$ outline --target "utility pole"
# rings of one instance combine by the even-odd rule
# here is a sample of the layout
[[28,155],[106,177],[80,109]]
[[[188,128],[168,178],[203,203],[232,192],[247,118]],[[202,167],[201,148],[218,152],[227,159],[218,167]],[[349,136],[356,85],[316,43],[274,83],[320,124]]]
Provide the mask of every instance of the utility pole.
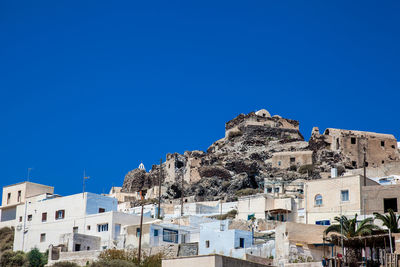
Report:
[[157,218],[159,219],[161,218],[160,214],[161,208],[161,191],[162,177],[162,173],[163,175],[162,170],[163,172],[162,167],[162,159],[160,159],[159,181],[159,185],[158,200],[158,211]]
[[181,179],[181,216],[183,216],[183,211],[184,195],[184,176],[182,172]]
[[138,262],[140,265],[141,261],[141,249],[142,233],[143,216],[143,212],[144,206],[143,199],[142,190],[140,190],[141,206],[141,211],[140,226],[139,239],[138,256]]
[[366,186],[366,178],[367,180],[366,173],[366,149],[365,145],[363,150],[364,156],[364,162],[363,166],[364,176],[364,186]]
[[340,204],[340,219],[341,235],[341,242],[342,256],[344,260],[344,252],[343,237],[343,218],[342,211],[342,207]]

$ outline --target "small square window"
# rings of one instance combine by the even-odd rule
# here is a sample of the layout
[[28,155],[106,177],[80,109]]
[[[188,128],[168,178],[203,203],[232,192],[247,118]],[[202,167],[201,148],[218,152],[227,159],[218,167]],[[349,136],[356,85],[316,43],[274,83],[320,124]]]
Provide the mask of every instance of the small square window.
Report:
[[385,141],[381,141],[381,146],[384,147],[385,147]]
[[55,217],[56,221],[57,220],[66,218],[65,217],[65,210],[58,210],[57,212],[56,210]]
[[45,242],[46,240],[46,234],[44,233],[43,232],[40,236],[40,242]]
[[206,240],[205,243],[206,248],[209,248],[210,246],[210,241],[208,240]]
[[73,227],[73,233],[78,233],[78,227]]
[[295,157],[291,157],[290,159],[290,163],[295,163],[296,160]]
[[281,166],[281,161],[278,161],[278,166]]
[[22,222],[22,216],[19,217],[19,222]]
[[155,229],[154,231],[154,235],[156,238],[159,234],[159,233],[158,229]]
[[32,221],[32,215],[28,215],[27,219],[28,221]]
[[349,190],[341,190],[341,200],[342,202],[349,201]]
[[99,208],[99,213],[104,213],[105,211],[105,209],[103,208]]
[[140,235],[140,228],[136,228],[136,236],[139,237]]
[[87,225],[87,230],[91,230],[91,226],[89,225]]
[[351,137],[351,144],[356,144],[356,138],[355,137]]

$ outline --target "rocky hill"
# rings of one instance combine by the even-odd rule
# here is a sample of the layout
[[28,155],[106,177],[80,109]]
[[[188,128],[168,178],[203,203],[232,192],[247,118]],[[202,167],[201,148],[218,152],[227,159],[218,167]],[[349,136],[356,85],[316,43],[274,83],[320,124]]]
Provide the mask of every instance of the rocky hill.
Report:
[[[162,183],[166,190],[162,197],[170,199],[180,198],[183,181],[184,196],[193,196],[196,201],[225,199],[232,200],[236,198],[235,193],[239,190],[249,188],[263,188],[264,180],[280,178],[289,181],[297,179],[317,179],[330,174],[331,167],[338,168],[339,175],[347,169],[357,168],[343,150],[335,150],[331,148],[332,138],[326,135],[320,135],[317,128],[313,129],[313,136],[307,143],[299,131],[299,121],[286,119],[276,115],[272,117],[266,109],[258,111],[240,115],[225,124],[225,137],[213,143],[206,151],[187,151],[183,155],[178,153],[167,154],[167,159],[162,165]],[[149,172],[137,168],[125,176],[122,192],[136,192],[140,190],[148,190],[159,184],[159,166],[154,166]]]

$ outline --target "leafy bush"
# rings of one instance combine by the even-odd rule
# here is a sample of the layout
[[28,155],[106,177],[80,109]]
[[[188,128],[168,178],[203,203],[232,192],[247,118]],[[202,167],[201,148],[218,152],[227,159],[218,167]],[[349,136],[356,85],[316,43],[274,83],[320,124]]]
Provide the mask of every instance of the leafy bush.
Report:
[[228,139],[231,139],[236,137],[244,135],[242,134],[244,133],[240,130],[238,130],[232,131],[234,130],[230,131],[228,135]]
[[7,250],[12,249],[13,245],[14,237],[14,228],[4,227],[0,229],[0,253]]
[[137,267],[139,266],[130,261],[118,259],[113,259],[115,260],[102,260],[95,262],[90,265],[90,267]]
[[28,263],[27,258],[24,252],[20,251],[15,252],[11,251],[5,251],[2,255],[0,259],[0,266],[5,267],[16,267],[27,266]]
[[52,265],[52,267],[79,267],[76,263],[65,261],[61,262],[58,262]]
[[161,253],[153,255],[148,256],[142,251],[141,263],[139,265],[138,258],[138,250],[133,250],[129,251],[114,249],[109,249],[102,252],[99,256],[99,261],[92,263],[91,267],[161,267],[161,261],[163,254]]
[[314,165],[312,164],[306,164],[308,165],[303,165],[299,167],[298,171],[301,175],[302,174],[312,173],[314,169]]
[[37,248],[33,248],[27,255],[27,258],[29,263],[29,267],[43,267],[46,263],[47,265],[47,259],[44,254],[42,254]]
[[258,193],[262,193],[263,191],[261,189],[245,188],[246,189],[242,189],[235,192],[235,195],[238,196],[242,196],[253,195]]
[[290,171],[297,171],[297,166],[295,165],[291,165],[289,168]]

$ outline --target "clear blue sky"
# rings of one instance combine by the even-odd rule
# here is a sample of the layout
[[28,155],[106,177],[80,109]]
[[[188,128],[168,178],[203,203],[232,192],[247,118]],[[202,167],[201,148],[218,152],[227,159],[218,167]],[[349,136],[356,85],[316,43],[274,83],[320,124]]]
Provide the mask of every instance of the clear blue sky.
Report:
[[300,121],[301,131],[307,139],[313,126],[319,126],[321,130],[330,127],[391,133],[400,138],[399,120],[400,78],[400,1],[128,1],[10,1],[0,1],[0,187],[26,179],[27,168],[32,168],[32,181],[55,186],[57,194],[80,193],[83,168],[92,177],[87,184],[88,191],[98,193],[107,192],[112,185],[121,185],[125,174],[143,162],[147,168],[165,158],[166,153],[197,149],[206,150],[211,143],[224,136],[224,123],[239,114],[265,108],[274,114]]

